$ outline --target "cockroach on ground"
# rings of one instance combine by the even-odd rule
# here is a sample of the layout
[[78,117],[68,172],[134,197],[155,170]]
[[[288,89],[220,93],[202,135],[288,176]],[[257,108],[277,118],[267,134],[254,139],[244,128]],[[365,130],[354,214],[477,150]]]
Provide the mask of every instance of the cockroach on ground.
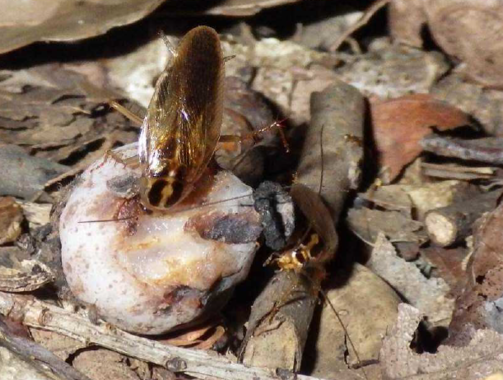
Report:
[[255,141],[258,135],[272,128],[278,128],[287,150],[286,140],[283,135],[281,122],[276,122],[246,136],[221,135],[221,127],[223,115],[224,59],[218,35],[212,28],[201,26],[190,30],[181,40],[177,48],[172,50],[173,57],[157,81],[154,94],[148,107],[147,114],[143,121],[115,101],[110,102],[111,106],[135,122],[141,124],[138,152],[139,160],[135,157],[127,159],[127,165],[137,165],[141,166],[140,194],[142,203],[148,210],[166,210],[178,205],[190,194],[207,169],[219,142],[229,149],[234,144],[249,140]]
[[[325,266],[334,258],[338,244],[338,237],[332,216],[321,196],[321,190],[323,186],[323,171],[324,167],[323,146],[323,128],[321,128],[320,149],[321,170],[319,188],[317,192],[304,184],[294,183],[291,188],[290,194],[295,204],[303,215],[305,219],[306,225],[304,232],[301,232],[300,238],[281,253],[273,255],[265,264],[275,263],[281,271],[291,271],[297,273],[301,281],[306,281],[314,296],[321,294],[323,301],[327,302],[342,327],[355,354],[356,358],[365,378],[367,378],[357,351],[337,311],[325,293],[322,289],[322,283],[327,274]],[[272,319],[277,311],[288,302],[291,302],[291,294],[297,290],[293,288],[290,292],[286,293],[272,311],[270,318]]]

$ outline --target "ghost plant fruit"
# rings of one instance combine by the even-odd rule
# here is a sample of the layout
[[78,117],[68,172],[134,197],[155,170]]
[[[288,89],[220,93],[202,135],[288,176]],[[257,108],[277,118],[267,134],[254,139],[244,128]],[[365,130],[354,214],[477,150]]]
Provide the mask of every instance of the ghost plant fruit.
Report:
[[245,279],[253,259],[261,229],[259,217],[253,207],[252,190],[228,171],[204,175],[188,198],[174,210],[150,211],[143,206],[138,195],[138,185],[141,172],[137,165],[127,165],[137,151],[137,144],[132,144],[118,149],[115,154],[108,154],[85,171],[75,186],[60,217],[60,230],[63,269],[72,293],[82,302],[93,306],[104,320],[128,331],[143,334],[158,334],[195,323],[223,305],[235,285]]

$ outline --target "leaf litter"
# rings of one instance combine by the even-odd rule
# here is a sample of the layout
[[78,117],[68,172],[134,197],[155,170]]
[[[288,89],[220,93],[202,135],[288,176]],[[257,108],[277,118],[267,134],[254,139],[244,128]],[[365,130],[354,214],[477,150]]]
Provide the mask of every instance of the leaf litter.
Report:
[[[369,378],[484,379],[502,372],[500,312],[503,289],[499,234],[501,206],[497,196],[491,206],[477,200],[468,208],[464,204],[501,187],[500,112],[502,107],[500,72],[493,70],[500,58],[501,48],[491,35],[503,27],[498,16],[487,21],[486,11],[492,7],[480,3],[466,2],[473,12],[464,20],[469,27],[460,29],[454,17],[459,10],[455,1],[414,3],[405,13],[402,0],[388,2],[390,35],[375,36],[363,24],[359,33],[369,34],[370,44],[338,26],[354,22],[361,12],[331,16],[329,24],[323,18],[297,30],[290,38],[273,34],[262,39],[264,30],[251,23],[227,30],[222,37],[225,56],[236,56],[225,63],[228,77],[227,107],[232,109],[225,128],[261,128],[284,116],[290,125],[289,138],[295,149],[290,157],[273,147],[264,155],[251,158],[243,172],[254,173],[247,178],[260,183],[265,177],[286,184],[295,171],[305,129],[312,122],[311,94],[338,86],[339,79],[357,88],[369,102],[364,139],[359,141],[365,148],[361,187],[350,190],[347,209],[336,218],[343,233],[336,261],[327,267],[328,273],[324,286],[331,302],[340,310],[348,331],[338,331],[337,322],[327,320],[334,315],[325,303],[321,315],[315,314],[300,369],[304,374],[324,378],[361,376],[355,367],[365,367]],[[79,173],[114,147],[136,141],[139,129],[105,104],[112,97],[139,103],[126,103],[140,116],[167,58],[160,39],[152,38],[136,50],[112,57],[57,64],[58,56],[52,62],[0,69],[1,284],[14,284],[0,289],[0,313],[31,326],[31,337],[90,378],[145,379],[199,376],[191,365],[191,348],[178,353],[182,359],[162,360],[133,350],[115,352],[114,346],[101,338],[64,332],[64,327],[20,317],[44,300],[58,301],[59,309],[44,305],[40,309],[83,316],[117,337],[115,328],[94,319],[92,305],[76,305],[58,270],[58,231],[53,227],[57,212],[49,214],[50,207],[57,209]],[[244,367],[236,363],[235,352],[246,331],[247,311],[259,289],[272,274],[259,263],[224,313],[225,317],[210,327],[190,329],[161,342],[228,353],[233,373],[229,378],[251,378]],[[67,22],[59,33],[47,33],[48,21],[64,7],[64,0],[44,10],[34,24],[27,14],[1,26],[10,32],[17,30],[25,37],[0,45],[3,51],[39,40],[81,39],[145,16],[161,2],[144,2],[149,4],[140,10],[124,3],[119,13],[100,16],[96,24],[78,28]],[[445,215],[446,209],[460,210],[453,214],[453,225],[469,224],[459,230],[453,242],[441,247],[431,234],[448,232],[446,224],[428,224],[428,215]],[[205,11],[213,14],[250,14],[282,2],[255,2],[253,7],[230,1]],[[329,168],[345,157],[347,146],[327,155],[325,187],[340,188]],[[421,25],[427,25],[436,44],[434,49],[422,49]],[[7,347],[25,347],[13,338],[17,334],[2,330],[1,342],[8,341]],[[206,376],[213,374],[219,360],[203,359]],[[330,27],[334,34],[328,41],[325,34],[313,42],[313,33]],[[345,336],[348,333],[360,352],[359,364]],[[347,37],[336,53],[327,51],[340,36]],[[485,41],[492,47],[482,54],[476,46]],[[99,342],[105,348],[88,347],[87,342]],[[61,379],[76,378],[64,371],[59,373]],[[476,28],[488,21],[494,29]],[[451,43],[464,38],[468,42],[463,46]],[[273,376],[270,372],[251,372],[264,377]],[[155,17],[141,23],[155,26]],[[13,359],[12,364],[19,371],[26,371]],[[321,175],[321,166],[314,166],[313,173]],[[263,144],[274,146],[274,136]],[[146,344],[149,340],[137,337],[132,338]],[[347,268],[345,261],[359,262]],[[347,141],[355,141],[354,136],[346,136]]]

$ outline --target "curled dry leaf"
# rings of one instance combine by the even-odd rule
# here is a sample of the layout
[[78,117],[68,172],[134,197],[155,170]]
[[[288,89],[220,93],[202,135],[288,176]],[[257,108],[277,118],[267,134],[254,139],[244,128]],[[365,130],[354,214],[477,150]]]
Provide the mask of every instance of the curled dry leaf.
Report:
[[11,2],[10,0],[0,0],[0,7],[3,11],[0,15],[0,53],[4,53],[38,41],[71,41],[90,37],[102,34],[114,27],[132,23],[149,14],[161,4],[163,0],[138,0],[119,1],[97,0],[72,1],[68,0],[32,0]]
[[427,24],[434,40],[445,52],[461,60],[466,66],[463,71],[470,78],[485,85],[502,87],[503,83],[503,74],[500,68],[503,63],[503,1],[499,0],[480,1],[476,0],[446,0],[442,1],[432,0],[393,0],[390,9],[390,25],[391,35],[397,40],[418,47],[422,45],[422,31],[425,24]]
[[416,266],[397,256],[396,251],[392,244],[387,240],[383,233],[380,233],[376,242],[367,266],[373,271],[386,281],[408,302],[419,309],[426,314],[432,323],[441,324],[445,324],[450,318],[454,304],[454,300],[449,297],[449,288],[443,279],[435,278],[426,278]]
[[326,53],[315,51],[290,41],[283,41],[273,38],[268,38],[258,41],[253,41],[248,45],[240,44],[233,41],[223,42],[222,46],[225,56],[233,55],[237,57],[226,64],[226,71],[227,75],[243,76],[250,72],[252,68],[257,68],[253,78],[245,78],[251,81],[251,87],[273,101],[283,114],[288,117],[289,123],[296,125],[307,122],[310,118],[309,103],[311,94],[315,91],[321,91],[338,80],[332,69],[335,59]]
[[503,243],[501,232],[503,225],[503,204],[500,204],[495,210],[484,216],[477,222],[478,226],[474,234],[474,249],[467,267],[468,283],[463,293],[456,301],[456,308],[450,328],[449,344],[463,345],[470,341],[477,329],[490,328],[503,333],[503,327],[501,321],[502,316],[501,309],[503,305],[503,257],[501,250]]
[[371,111],[373,134],[378,152],[381,171],[385,171],[384,180],[391,181],[399,175],[404,166],[411,162],[422,152],[419,142],[425,136],[431,133],[431,127],[435,127],[440,130],[447,130],[469,124],[468,116],[460,110],[434,98],[426,94],[417,94],[384,101],[375,101],[371,103]]
[[459,74],[454,73],[444,78],[434,85],[431,92],[437,99],[446,101],[448,103],[459,108],[474,118],[488,135],[503,136],[503,125],[501,121],[503,118],[503,92],[495,89],[490,89],[478,84],[465,81]]
[[453,180],[447,180],[438,182],[414,184],[402,184],[406,181],[401,181],[401,184],[383,185],[376,188],[371,188],[364,193],[360,193],[359,197],[373,203],[373,205],[387,210],[398,211],[411,219],[422,221],[425,215],[429,210],[450,205],[454,201],[459,201],[468,199],[480,193],[474,187],[464,182]]
[[0,245],[14,242],[18,238],[22,231],[21,224],[24,218],[23,214],[22,209],[16,202],[14,198],[10,197],[4,197],[0,199]]
[[191,347],[199,349],[210,349],[225,333],[225,328],[221,325],[217,324],[218,320],[211,319],[202,325],[194,327],[187,331],[178,334],[175,332],[173,336],[160,341],[164,343],[176,346],[187,347]]
[[24,292],[36,290],[46,284],[53,281],[55,277],[52,271],[44,264],[35,260],[25,260],[20,263],[20,269],[15,268],[11,269],[6,267],[0,266],[0,291],[9,292]]
[[432,379],[439,380],[462,379],[484,379],[493,374],[503,370],[503,364],[501,357],[503,350],[503,336],[493,331],[487,330],[478,331],[468,346],[460,348],[440,346],[436,354],[427,353],[417,354],[411,348],[412,339],[419,323],[423,317],[419,311],[410,305],[400,304],[398,310],[398,318],[395,325],[389,332],[384,340],[380,355],[380,360],[383,365],[383,378],[392,380],[410,378],[421,380]]

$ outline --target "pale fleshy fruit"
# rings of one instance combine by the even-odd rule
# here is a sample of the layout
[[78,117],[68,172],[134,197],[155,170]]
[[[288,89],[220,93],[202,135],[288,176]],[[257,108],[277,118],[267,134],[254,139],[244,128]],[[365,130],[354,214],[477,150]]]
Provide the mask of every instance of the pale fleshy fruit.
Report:
[[[77,182],[61,215],[60,230],[63,269],[70,288],[77,299],[96,308],[98,315],[108,322],[129,331],[142,334],[159,334],[191,324],[223,305],[235,285],[246,278],[257,248],[256,242],[261,232],[259,216],[253,209],[252,189],[245,185],[230,172],[222,171],[201,181],[179,210],[153,213],[145,212],[136,195],[140,170],[117,160],[108,154],[85,171]],[[136,143],[118,149],[117,154],[126,159],[136,154]],[[199,207],[198,204],[219,203]]]

